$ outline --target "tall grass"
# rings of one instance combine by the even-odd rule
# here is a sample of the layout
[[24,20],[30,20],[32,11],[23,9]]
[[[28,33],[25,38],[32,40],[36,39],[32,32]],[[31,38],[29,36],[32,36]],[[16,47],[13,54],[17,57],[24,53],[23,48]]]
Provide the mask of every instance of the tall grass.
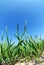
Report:
[[10,63],[8,62],[13,62],[13,64],[17,61],[19,61],[21,59],[29,60],[33,59],[37,59],[35,60],[39,59],[39,58],[42,54],[44,51],[44,40],[42,39],[38,39],[37,35],[35,39],[35,40],[31,37],[33,36],[28,36],[27,34],[27,36],[23,38],[23,37],[27,31],[26,24],[24,26],[24,30],[21,36],[19,34],[19,24],[17,24],[17,34],[13,35],[18,39],[18,44],[16,46],[14,42],[10,42],[13,40],[9,40],[7,33],[7,28],[6,31],[6,38],[3,43],[3,33],[1,38],[2,40],[2,42],[0,42],[0,62],[1,64],[4,60],[5,65],[6,64]]

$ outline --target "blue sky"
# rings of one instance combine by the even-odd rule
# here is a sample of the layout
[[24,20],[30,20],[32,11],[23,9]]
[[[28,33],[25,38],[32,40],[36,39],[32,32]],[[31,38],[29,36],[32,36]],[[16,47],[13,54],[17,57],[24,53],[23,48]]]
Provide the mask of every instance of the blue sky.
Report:
[[14,38],[13,34],[16,33],[16,27],[17,21],[19,23],[20,29],[20,35],[22,33],[24,25],[24,21],[27,20],[27,25],[28,33],[33,36],[35,35],[35,34],[39,36],[41,34],[42,37],[44,37],[44,0],[0,0],[0,36],[2,32],[2,29],[5,33],[5,28],[7,25],[8,29],[8,33],[9,37]]

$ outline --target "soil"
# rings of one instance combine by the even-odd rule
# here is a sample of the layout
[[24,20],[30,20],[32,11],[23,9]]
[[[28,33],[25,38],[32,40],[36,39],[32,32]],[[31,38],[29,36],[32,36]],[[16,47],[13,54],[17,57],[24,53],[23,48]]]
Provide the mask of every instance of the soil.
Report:
[[43,53],[41,57],[40,57],[38,62],[36,61],[32,61],[28,62],[30,61],[26,62],[20,62],[22,63],[18,62],[14,65],[44,65],[44,55]]
[[[15,65],[44,65],[44,55],[43,53],[41,57],[40,57],[38,62],[34,60],[35,61],[30,60],[32,61],[26,61],[28,62],[24,61],[23,62],[19,61],[14,64]],[[12,65],[11,62],[10,64],[6,64],[8,65]],[[1,63],[0,65],[2,65]],[[3,65],[5,65],[4,63]],[[23,60],[24,60],[24,59],[23,58]]]

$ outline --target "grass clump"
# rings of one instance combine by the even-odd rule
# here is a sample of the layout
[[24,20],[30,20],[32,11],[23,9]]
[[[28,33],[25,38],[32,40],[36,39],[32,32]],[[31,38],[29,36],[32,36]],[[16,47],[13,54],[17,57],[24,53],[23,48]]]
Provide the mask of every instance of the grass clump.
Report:
[[[2,64],[2,61],[4,65],[11,64],[11,65],[14,65],[16,62],[21,61],[22,62],[22,61],[30,61],[30,60],[33,60],[33,59],[38,61],[40,56],[42,55],[43,52],[44,52],[44,40],[43,39],[38,39],[38,37],[37,36],[35,40],[32,38],[32,36],[26,36],[25,38],[22,37],[25,35],[26,31],[28,30],[26,29],[26,24],[24,25],[24,30],[21,36],[19,35],[19,24],[17,24],[17,34],[15,35],[14,36],[18,39],[18,44],[17,45],[14,45],[14,42],[11,42],[12,40],[9,40],[8,35],[7,35],[7,29],[6,29],[6,38],[3,43],[3,33],[1,39],[2,39],[2,42],[0,43],[0,63]],[[4,61],[4,62],[3,61]]]

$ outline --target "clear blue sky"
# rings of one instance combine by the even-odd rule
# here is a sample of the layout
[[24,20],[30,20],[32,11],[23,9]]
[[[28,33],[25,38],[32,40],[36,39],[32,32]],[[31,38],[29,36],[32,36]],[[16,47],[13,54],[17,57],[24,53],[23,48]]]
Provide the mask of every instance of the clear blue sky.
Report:
[[35,35],[35,34],[39,36],[41,34],[44,38],[44,0],[0,0],[0,36],[3,29],[4,32],[5,30],[6,25],[8,28],[8,33],[9,37],[14,37],[13,34],[16,33],[16,26],[17,22],[19,22],[20,28],[20,35],[22,33],[24,25],[24,21],[27,20],[27,25],[28,33],[33,36]]

